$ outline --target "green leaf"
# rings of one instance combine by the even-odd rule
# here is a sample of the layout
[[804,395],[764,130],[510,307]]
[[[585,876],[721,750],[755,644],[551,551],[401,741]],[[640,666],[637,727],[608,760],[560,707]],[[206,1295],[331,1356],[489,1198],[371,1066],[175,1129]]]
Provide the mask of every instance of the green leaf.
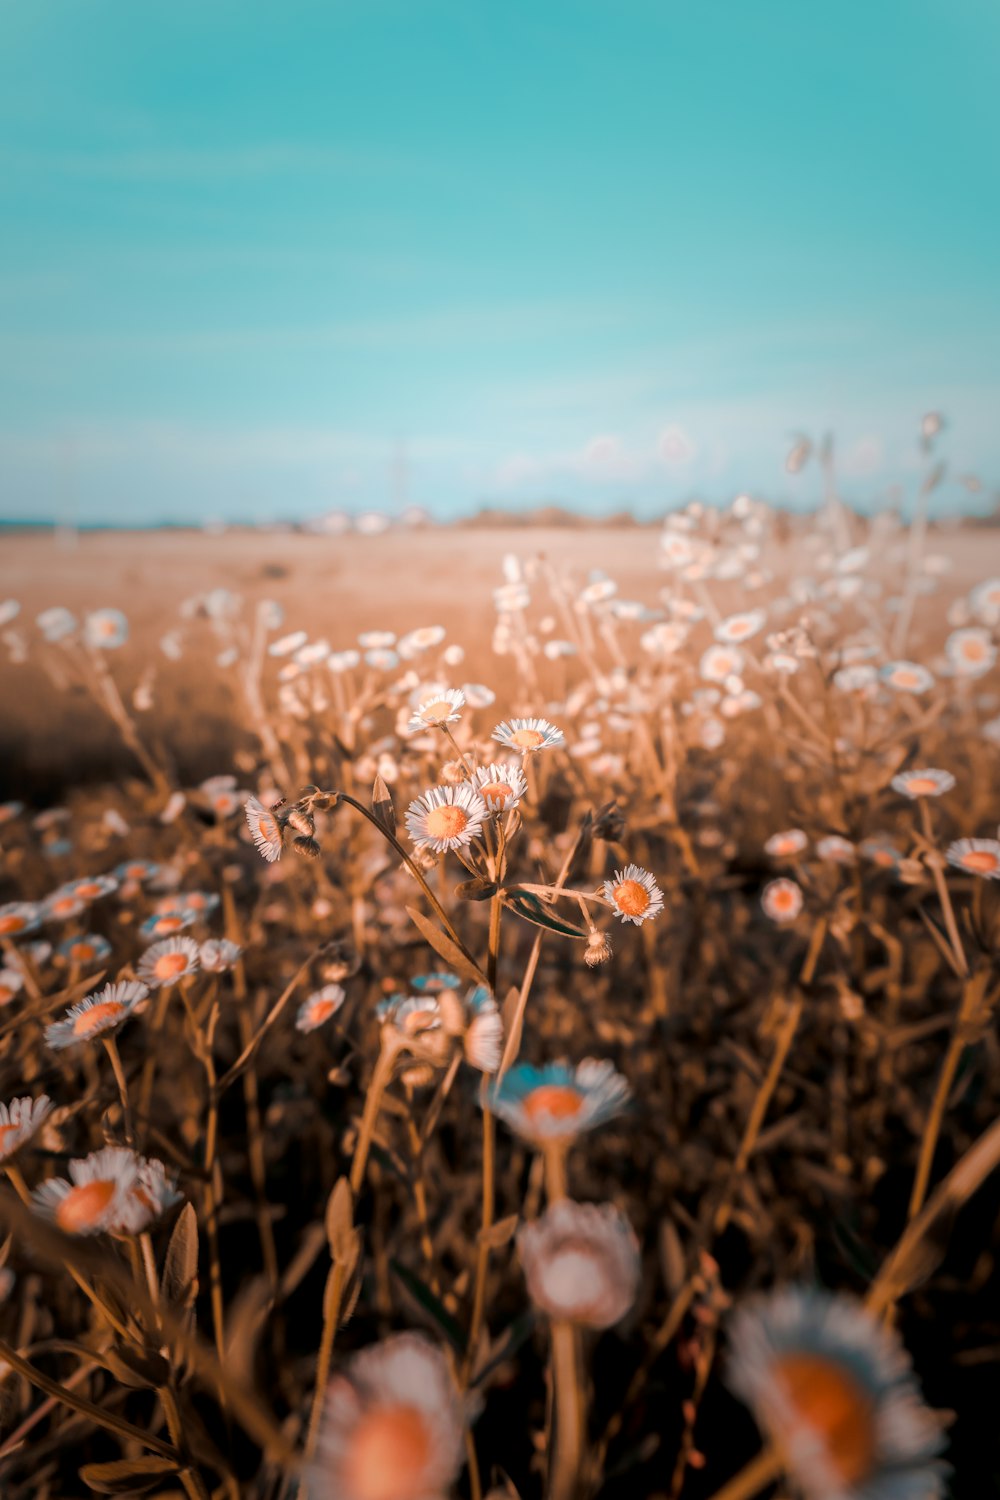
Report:
[[410,1295],[433,1322],[459,1355],[464,1356],[466,1345],[465,1335],[455,1319],[444,1307],[438,1298],[416,1274],[395,1259],[390,1258],[390,1268]]
[[563,936],[576,939],[585,940],[590,936],[586,930],[555,914],[551,907],[534,894],[524,892],[508,895],[504,904],[527,921]]
[[451,968],[474,984],[486,984],[486,977],[471,958],[445,933],[439,929],[415,908],[407,906],[406,912],[425,940]]

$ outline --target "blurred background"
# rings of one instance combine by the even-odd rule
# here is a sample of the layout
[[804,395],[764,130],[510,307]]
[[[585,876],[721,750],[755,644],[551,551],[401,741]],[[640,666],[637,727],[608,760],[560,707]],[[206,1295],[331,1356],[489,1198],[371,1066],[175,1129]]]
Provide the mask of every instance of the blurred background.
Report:
[[801,434],[835,433],[841,489],[858,509],[910,504],[920,479],[919,419],[929,409],[947,414],[949,474],[931,498],[937,513],[991,513],[1000,469],[1000,232],[999,9],[987,0],[851,0],[834,5],[560,1],[495,7],[459,0],[262,5],[184,0],[5,0],[0,13],[0,516],[11,522],[132,525],[298,522],[332,511],[400,513],[413,506],[445,520],[491,507],[653,515],[697,497],[722,504],[743,488],[799,510],[822,497],[815,465],[793,476],[784,459]]

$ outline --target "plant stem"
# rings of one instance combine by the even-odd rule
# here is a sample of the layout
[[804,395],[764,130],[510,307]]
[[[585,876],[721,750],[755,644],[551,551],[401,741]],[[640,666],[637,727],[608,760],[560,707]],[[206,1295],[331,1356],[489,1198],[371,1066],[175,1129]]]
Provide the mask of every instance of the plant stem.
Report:
[[965,983],[959,1010],[938,1079],[923,1136],[907,1216],[908,1222],[916,1218],[924,1204],[933,1164],[933,1160],[948,1100],[962,1054],[967,1042],[969,1027],[974,1021],[982,1003],[989,976],[989,971],[984,971]]
[[383,1094],[391,1078],[396,1061],[402,1046],[400,1042],[383,1040],[381,1048],[367,1092],[361,1126],[353,1157],[350,1178],[351,1193],[357,1198],[363,1185],[368,1158]]
[[583,1453],[584,1433],[584,1416],[579,1374],[579,1357],[577,1329],[571,1322],[558,1321],[551,1324],[551,1346],[555,1415],[555,1441],[550,1484],[550,1500],[572,1500],[577,1492]]
[[134,1149],[135,1139],[133,1122],[126,1081],[115,1037],[111,1034],[105,1034],[102,1038],[117,1084],[122,1107],[124,1131],[128,1146]]
[[764,1450],[715,1493],[711,1500],[749,1500],[767,1485],[773,1482],[781,1474],[783,1467],[781,1456],[775,1448],[769,1447]]

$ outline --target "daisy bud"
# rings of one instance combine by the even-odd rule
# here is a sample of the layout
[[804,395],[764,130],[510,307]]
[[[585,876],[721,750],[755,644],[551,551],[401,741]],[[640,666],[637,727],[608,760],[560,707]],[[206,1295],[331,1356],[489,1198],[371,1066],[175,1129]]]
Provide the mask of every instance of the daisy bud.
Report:
[[465,782],[467,778],[465,769],[461,761],[453,760],[444,764],[441,768],[441,783],[447,785],[459,785]]
[[288,815],[288,824],[307,839],[311,839],[315,832],[315,822],[310,813],[297,805]]
[[608,937],[597,929],[593,929],[590,934],[584,956],[587,967],[596,968],[609,959],[612,955],[612,946]]
[[318,857],[321,851],[320,846],[314,838],[305,836],[297,836],[293,841],[293,847],[295,851],[310,858],[314,858]]

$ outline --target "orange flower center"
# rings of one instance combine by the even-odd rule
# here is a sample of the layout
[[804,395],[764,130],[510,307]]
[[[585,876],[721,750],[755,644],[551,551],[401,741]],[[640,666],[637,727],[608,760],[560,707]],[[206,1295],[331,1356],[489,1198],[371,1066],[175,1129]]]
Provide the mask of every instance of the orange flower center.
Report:
[[74,1035],[87,1035],[118,1018],[126,1008],[121,1002],[114,1000],[108,1000],[98,1003],[76,1017],[73,1027]]
[[920,681],[919,677],[914,673],[907,670],[899,671],[895,674],[895,681],[897,686],[906,687],[913,687]]
[[523,1102],[524,1112],[533,1123],[543,1117],[547,1117],[562,1120],[572,1120],[579,1114],[583,1106],[583,1096],[571,1085],[548,1084],[539,1086],[526,1096]]
[[84,942],[77,942],[72,945],[69,952],[70,958],[76,962],[85,962],[94,957],[94,950],[91,944]]
[[[90,883],[84,883],[77,887],[75,894],[75,899],[89,899],[100,895],[100,889],[96,884]],[[67,898],[71,900],[74,898]]]
[[9,1136],[20,1128],[17,1124],[10,1124],[0,1125],[0,1160],[6,1155],[9,1148],[7,1144]]
[[154,973],[158,979],[167,980],[178,977],[186,968],[188,963],[187,956],[182,952],[173,952],[160,955],[156,961],[154,968]]
[[639,916],[649,908],[651,898],[649,892],[639,881],[632,879],[621,881],[614,889],[614,900],[620,911],[629,916]]
[[906,790],[913,795],[927,795],[934,794],[938,789],[937,783],[932,778],[924,777],[915,777],[908,780]]
[[183,926],[183,919],[176,916],[162,916],[157,920],[156,927],[156,931],[175,931]]
[[400,1500],[424,1494],[423,1474],[431,1453],[431,1438],[424,1415],[414,1405],[400,1404],[375,1409],[361,1419],[353,1435],[345,1464],[345,1488],[357,1500]]
[[453,711],[453,705],[445,699],[434,701],[423,708],[422,715],[425,719],[438,721],[447,719]]
[[78,904],[78,897],[63,897],[52,903],[52,910],[54,914],[61,914],[65,912],[72,912]]
[[328,999],[314,1001],[310,1012],[310,1019],[313,1023],[318,1025],[327,1019],[332,1013],[335,1007],[335,1002]]
[[513,793],[513,788],[507,783],[500,780],[483,784],[479,789],[482,797],[489,803],[497,803],[502,806]]
[[13,989],[6,985],[0,985],[0,1006],[4,1006],[14,997],[14,993]]
[[992,874],[998,867],[998,857],[990,851],[977,850],[970,852],[963,856],[962,864],[968,869],[978,873]]
[[115,1192],[115,1181],[100,1180],[73,1187],[56,1209],[56,1221],[60,1229],[69,1234],[85,1232],[96,1224],[107,1209]]
[[962,653],[969,661],[978,661],[983,659],[985,655],[985,648],[983,642],[977,638],[974,638],[963,641],[961,649]]
[[523,728],[514,732],[511,736],[511,742],[522,750],[529,751],[539,748],[544,742],[544,736],[538,729]]
[[20,931],[25,926],[25,922],[23,918],[15,914],[9,914],[0,918],[0,934],[6,934]]
[[462,807],[452,804],[445,804],[428,811],[426,818],[426,832],[434,839],[449,839],[458,837],[464,832],[469,822],[468,814]]
[[793,892],[785,888],[782,888],[772,893],[772,900],[776,909],[782,911],[788,911],[794,904],[795,898]]
[[823,1439],[828,1460],[843,1485],[859,1483],[871,1470],[875,1456],[875,1427],[871,1402],[854,1377],[841,1366],[815,1355],[794,1353],[778,1360],[776,1373],[798,1417]]

